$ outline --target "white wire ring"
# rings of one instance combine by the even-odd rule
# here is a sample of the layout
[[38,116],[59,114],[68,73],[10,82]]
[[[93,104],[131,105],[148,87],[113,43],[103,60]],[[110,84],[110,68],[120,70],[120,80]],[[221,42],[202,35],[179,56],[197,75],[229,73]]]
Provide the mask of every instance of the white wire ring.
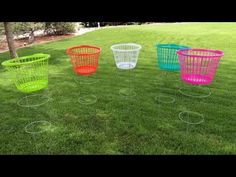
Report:
[[[174,98],[170,96],[163,95],[159,95],[155,97],[155,100],[161,103],[166,103],[167,104],[174,103],[175,102],[175,98]],[[160,98],[167,98],[171,100],[169,101],[164,101]]]
[[[42,133],[50,129],[51,127],[51,123],[47,121],[42,120],[40,121],[36,121],[32,122],[27,125],[26,124],[25,131],[26,132],[32,134],[37,134]],[[44,124],[48,124],[48,128],[43,130],[37,131],[28,131],[28,127],[34,124],[40,124],[40,123]]]
[[[33,95],[28,95],[20,99],[17,103],[18,106],[23,107],[35,107],[40,106],[45,104],[51,100],[53,99],[45,95],[41,94],[35,94]],[[45,98],[47,98],[44,100],[47,100],[38,104],[30,105],[29,105],[25,104],[27,105],[21,104],[19,103],[21,102],[25,99],[27,99],[31,97],[35,97],[40,96],[40,95]]]
[[[78,76],[80,77],[76,76],[78,77],[74,77],[74,81],[77,83],[82,84],[88,84],[86,85],[90,84],[94,84],[98,82],[99,80],[96,75],[96,78],[92,78],[91,76]],[[85,79],[84,78],[86,77],[91,77],[87,79],[87,80],[87,81],[84,81]],[[83,79],[80,78],[84,77],[83,78]],[[89,80],[90,80],[89,82],[88,79]]]
[[[204,122],[204,118],[203,114],[197,113],[199,112],[187,111],[182,111],[184,112],[180,112],[179,115],[179,119],[183,122],[189,124],[195,125],[200,124]],[[192,122],[184,120],[182,114],[185,114],[183,113],[194,114],[200,117],[202,117],[200,118],[202,119],[197,122]]]
[[[126,88],[123,88],[119,90],[119,94],[125,97],[133,97],[133,96],[136,96],[136,92],[133,89],[129,89],[129,88],[126,89]],[[128,90],[130,92],[129,94],[126,95],[126,94],[122,93],[122,89],[125,91],[125,90]],[[130,93],[132,93],[130,94]]]
[[[96,95],[87,95],[80,97],[78,101],[80,101],[78,102],[84,105],[88,105],[95,104],[97,102],[97,98]],[[92,102],[91,100],[89,101],[86,100],[87,97],[91,97],[92,98]]]
[[205,98],[210,96],[211,95],[211,91],[210,88],[206,88],[208,89],[208,94],[204,95],[200,95],[196,96],[198,95],[193,95],[187,94],[182,91],[183,87],[180,87],[179,90],[179,92],[183,95],[194,98]]
[[[177,78],[176,75],[171,75],[174,73],[170,74],[168,74],[172,71],[167,71],[163,72],[155,78],[158,80],[161,79],[165,79],[166,81],[170,81],[174,82],[181,81],[181,78],[179,77]],[[176,78],[172,78],[175,77],[176,77]]]

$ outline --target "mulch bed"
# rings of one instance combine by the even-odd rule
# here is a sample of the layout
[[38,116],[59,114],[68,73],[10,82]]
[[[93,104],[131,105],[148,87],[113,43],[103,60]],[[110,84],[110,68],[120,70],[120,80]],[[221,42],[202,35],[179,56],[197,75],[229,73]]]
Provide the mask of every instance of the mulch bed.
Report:
[[[73,34],[68,34],[64,35],[52,35],[48,36],[50,35],[40,36],[35,36],[35,40],[33,44],[37,44],[53,41],[62,39],[72,37],[76,35]],[[28,45],[28,38],[21,38],[23,39],[18,39],[14,40],[15,42],[15,47],[17,48],[21,48]],[[6,39],[4,39],[0,41],[0,52],[2,52],[8,50],[8,45]],[[30,45],[32,45],[31,43]]]

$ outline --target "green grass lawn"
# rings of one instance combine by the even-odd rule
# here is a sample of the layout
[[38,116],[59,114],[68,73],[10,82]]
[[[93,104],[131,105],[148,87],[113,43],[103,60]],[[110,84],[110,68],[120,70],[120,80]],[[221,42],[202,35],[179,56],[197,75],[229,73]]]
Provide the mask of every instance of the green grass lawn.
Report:
[[[49,88],[39,93],[47,94],[52,98],[47,104],[33,109],[24,108],[17,105],[17,101],[27,95],[17,91],[9,76],[1,65],[0,70],[0,154],[236,154],[236,148],[236,59],[236,23],[186,23],[180,24],[130,26],[103,29],[72,38],[25,48],[18,50],[19,57],[36,53],[47,53],[51,55],[49,62]],[[213,83],[206,87],[211,89],[211,95],[206,98],[190,98],[179,93],[179,88],[190,89],[193,94],[196,88],[187,85],[178,80],[180,72],[170,72],[166,75],[159,68],[157,63],[155,43],[174,43],[199,48],[207,48],[224,50],[225,54],[221,61]],[[68,57],[65,51],[69,47],[81,44],[95,45],[102,48],[102,53],[97,74],[93,76],[97,82],[93,84],[81,84],[78,76],[74,74]],[[112,52],[109,48],[113,43],[133,42],[142,45],[138,63],[135,69],[130,71],[121,71],[116,68]],[[204,115],[205,120],[202,124],[188,127],[178,117],[179,113],[186,110],[198,112]],[[30,134],[25,132],[25,126],[32,122],[32,121],[45,120],[52,123],[50,129],[40,134]],[[90,105],[83,105],[78,102],[79,97],[90,93],[97,97],[97,103]],[[154,99],[159,95],[167,95],[174,98],[176,102],[169,104],[161,103]],[[128,98],[119,94],[119,90],[130,87],[135,90],[136,96]],[[9,52],[0,54],[0,62],[9,59]],[[35,102],[40,101],[35,98]]]

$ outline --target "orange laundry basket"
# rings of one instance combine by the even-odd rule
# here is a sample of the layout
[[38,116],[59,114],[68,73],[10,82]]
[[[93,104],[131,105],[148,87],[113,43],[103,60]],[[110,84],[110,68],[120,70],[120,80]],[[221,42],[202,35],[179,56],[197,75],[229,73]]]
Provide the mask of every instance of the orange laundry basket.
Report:
[[88,75],[96,73],[98,65],[98,61],[101,53],[101,48],[95,46],[85,45],[82,45],[73,47],[67,49],[67,53],[70,57],[71,59],[71,63],[75,72],[80,75]]

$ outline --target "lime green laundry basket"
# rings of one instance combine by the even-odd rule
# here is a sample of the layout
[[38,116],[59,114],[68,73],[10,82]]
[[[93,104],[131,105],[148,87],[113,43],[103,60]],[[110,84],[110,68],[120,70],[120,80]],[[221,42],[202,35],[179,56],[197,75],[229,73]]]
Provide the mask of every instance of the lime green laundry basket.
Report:
[[15,84],[18,90],[25,93],[29,93],[37,91],[48,87],[48,60],[51,56],[48,54],[39,53],[37,54],[33,54],[33,55],[16,58],[4,61],[2,64],[5,68],[9,71],[13,81]]

